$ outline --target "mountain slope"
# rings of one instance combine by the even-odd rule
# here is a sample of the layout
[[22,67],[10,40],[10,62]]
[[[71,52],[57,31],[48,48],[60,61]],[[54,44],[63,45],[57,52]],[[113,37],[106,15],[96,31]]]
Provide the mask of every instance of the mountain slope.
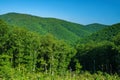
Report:
[[99,32],[96,32],[82,40],[85,42],[88,42],[90,40],[96,41],[97,42],[107,40],[107,41],[111,41],[115,35],[116,36],[120,31],[120,23],[116,23],[118,24],[113,24],[115,25],[110,26],[98,31]]
[[[76,41],[79,37],[82,37],[88,34],[86,31],[82,30],[82,28],[85,28],[81,25],[77,24],[61,20],[53,18],[45,18],[34,16],[24,14],[12,13],[7,13],[9,14],[0,15],[0,19],[4,20],[5,21],[10,25],[21,27],[23,27],[29,29],[29,30],[37,32],[41,34],[51,33],[52,34],[59,39],[62,39],[72,42]],[[72,31],[73,29],[73,33]],[[82,32],[82,36],[81,34]]]
[[86,26],[79,24],[66,21],[54,18],[44,18],[31,15],[26,14],[14,13],[8,13],[6,14],[0,15],[0,19],[4,20],[5,21],[10,25],[15,26],[27,28],[28,30],[40,33],[41,34],[45,34],[49,33],[55,36],[56,38],[66,40],[64,41],[72,42],[72,43],[76,41],[80,38],[82,38],[91,34],[92,33],[101,29],[105,27],[100,27],[104,25],[99,26],[97,25],[92,26],[94,25],[88,25]]
[[95,23],[87,25],[86,24],[86,29],[90,32],[92,32],[90,33],[96,32],[105,28],[109,26],[107,25]]

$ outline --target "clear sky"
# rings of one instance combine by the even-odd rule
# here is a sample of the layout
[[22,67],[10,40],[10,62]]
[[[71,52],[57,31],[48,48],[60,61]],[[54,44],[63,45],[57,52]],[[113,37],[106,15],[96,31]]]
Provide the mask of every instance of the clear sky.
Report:
[[0,14],[4,14],[10,12],[24,13],[29,14],[36,15],[42,17],[52,17],[62,19],[73,22],[83,24],[97,23],[108,24],[112,24],[120,22],[120,0],[0,0]]

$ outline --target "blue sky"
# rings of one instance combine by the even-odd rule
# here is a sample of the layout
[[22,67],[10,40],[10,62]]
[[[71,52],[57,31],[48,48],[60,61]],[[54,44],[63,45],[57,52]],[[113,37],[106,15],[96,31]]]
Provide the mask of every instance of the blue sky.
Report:
[[112,24],[120,22],[120,0],[0,0],[0,14],[4,14],[10,12],[24,13],[29,14],[35,15],[43,17],[52,17],[62,19],[73,22],[83,24],[97,23],[108,24]]

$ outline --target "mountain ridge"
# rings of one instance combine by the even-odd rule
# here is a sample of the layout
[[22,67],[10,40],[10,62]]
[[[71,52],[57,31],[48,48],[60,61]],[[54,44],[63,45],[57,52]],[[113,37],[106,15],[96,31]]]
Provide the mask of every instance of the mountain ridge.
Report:
[[85,25],[80,24],[67,21],[55,18],[45,18],[37,16],[26,14],[17,13],[11,12],[13,13],[8,13],[1,15],[0,14],[0,19],[4,20],[6,22],[10,25],[15,26],[27,28],[28,30],[40,33],[40,34],[44,34],[49,33],[53,35],[59,39],[62,39],[66,41],[73,42],[77,41],[79,39],[89,35],[96,31],[100,30],[101,29],[105,27],[102,25],[100,25],[104,27],[98,29],[94,29],[94,31],[90,30],[89,28],[87,29]]

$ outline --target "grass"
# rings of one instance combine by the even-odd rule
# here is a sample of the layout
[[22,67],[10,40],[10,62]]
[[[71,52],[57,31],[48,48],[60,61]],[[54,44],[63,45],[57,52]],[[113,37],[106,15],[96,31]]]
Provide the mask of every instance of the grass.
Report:
[[70,72],[68,71],[64,73],[66,74],[60,74],[62,75],[55,74],[57,73],[52,74],[48,72],[49,73],[43,72],[44,73],[40,72],[26,72],[26,70],[23,70],[25,69],[18,71],[20,70],[17,70],[11,69],[11,71],[6,73],[3,74],[5,74],[4,76],[0,76],[0,80],[120,80],[120,77],[116,74],[112,75],[105,73],[99,72],[92,74],[91,74],[88,72],[83,72],[79,74],[77,74],[74,72]]

